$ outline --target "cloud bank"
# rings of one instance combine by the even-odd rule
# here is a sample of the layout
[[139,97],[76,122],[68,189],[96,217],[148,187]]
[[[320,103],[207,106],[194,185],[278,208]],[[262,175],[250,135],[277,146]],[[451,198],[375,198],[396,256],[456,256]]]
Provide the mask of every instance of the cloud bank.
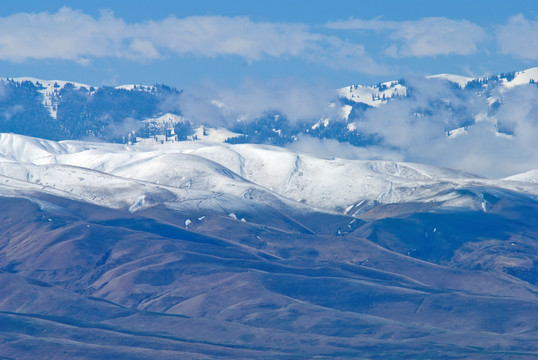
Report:
[[[538,87],[533,84],[523,85],[490,94],[500,100],[499,108],[494,111],[490,108],[487,98],[471,90],[455,92],[452,84],[440,79],[421,79],[417,78],[408,80],[408,84],[413,90],[411,97],[389,101],[381,107],[366,111],[363,118],[356,123],[357,128],[363,133],[377,136],[382,142],[375,147],[365,147],[370,152],[362,152],[363,159],[386,158],[386,154],[393,155],[394,159],[454,168],[492,178],[500,178],[538,168],[538,154],[536,150],[536,141],[538,135]],[[458,136],[447,136],[449,131],[460,128]],[[380,149],[384,150],[380,156]]]
[[454,20],[442,17],[430,17],[414,21],[404,21],[400,22],[392,21],[352,19],[344,21],[334,21],[327,24],[328,28],[343,30],[365,30],[390,31],[389,39],[394,42],[385,50],[386,54],[395,57],[422,57],[442,55],[468,55],[476,52],[478,44],[486,38],[485,31],[479,26],[466,20]]
[[171,16],[162,20],[137,23],[128,23],[109,12],[103,12],[99,18],[65,7],[54,13],[20,13],[0,18],[0,59],[17,62],[33,59],[52,59],[73,60],[85,65],[94,58],[116,58],[137,61],[151,61],[173,55],[209,57],[228,56],[238,56],[250,62],[268,58],[299,58],[331,67],[377,74],[386,72],[385,68],[374,61],[367,55],[363,45],[314,32],[307,25],[265,22],[254,22],[245,17],[197,16],[182,18]]
[[311,154],[323,158],[341,158],[355,160],[378,160],[401,161],[405,160],[402,153],[380,146],[357,147],[347,143],[343,143],[333,139],[323,139],[316,138],[303,134],[297,137],[297,141],[287,144],[286,147],[299,152]]
[[518,15],[510,17],[507,24],[498,27],[497,32],[497,38],[501,53],[529,60],[538,60],[538,20],[528,20],[523,14],[518,14]]
[[[249,63],[260,61],[299,59],[305,62],[319,64],[331,69],[351,71],[371,75],[386,75],[394,72],[395,64],[391,63],[387,57],[395,59],[426,58],[441,56],[467,56],[481,52],[485,57],[497,53],[529,60],[538,60],[538,21],[528,19],[521,14],[509,18],[506,24],[484,28],[468,20],[458,20],[441,17],[428,17],[412,21],[395,21],[354,19],[333,21],[319,27],[298,23],[255,21],[245,17],[209,16],[192,16],[181,18],[172,15],[163,19],[138,22],[128,22],[109,11],[103,11],[100,16],[94,17],[83,12],[65,7],[56,12],[18,13],[0,18],[0,60],[15,62],[50,59],[72,61],[85,65],[102,58],[119,59],[144,63],[175,57],[198,57],[202,58],[237,57]],[[353,36],[347,38],[344,30],[353,31]],[[375,32],[378,40],[372,40],[371,32]],[[378,44],[382,44],[383,51],[378,51]],[[497,44],[497,49],[487,48]]]
[[177,106],[186,118],[197,123],[202,123],[223,126],[228,126],[239,120],[244,121],[249,121],[268,112],[275,111],[283,115],[291,122],[316,119],[324,117],[331,117],[340,110],[329,105],[337,100],[337,92],[322,85],[316,85],[300,82],[296,80],[282,80],[265,83],[250,79],[246,79],[236,88],[219,88],[213,84],[209,84],[188,90],[177,98]]

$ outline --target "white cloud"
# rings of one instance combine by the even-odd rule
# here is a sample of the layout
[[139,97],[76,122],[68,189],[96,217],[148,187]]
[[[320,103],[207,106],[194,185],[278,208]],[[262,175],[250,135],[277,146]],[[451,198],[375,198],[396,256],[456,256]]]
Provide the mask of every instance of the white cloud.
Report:
[[385,31],[390,31],[389,39],[396,41],[385,50],[387,55],[395,57],[421,57],[453,54],[458,55],[468,55],[477,51],[477,44],[485,39],[485,32],[481,27],[466,20],[454,20],[441,17],[431,17],[413,21],[405,21],[399,22],[393,21],[371,20],[353,19],[345,21],[328,22],[327,27],[334,29],[347,29]]
[[385,68],[375,63],[365,52],[363,46],[345,41],[337,37],[314,33],[307,25],[264,22],[254,22],[244,17],[204,16],[194,16],[183,18],[169,17],[159,21],[150,21],[138,23],[128,23],[109,12],[104,12],[97,19],[80,11],[64,7],[56,13],[20,13],[0,18],[0,60],[23,61],[27,59],[58,59],[71,60],[86,64],[92,59],[105,57],[144,61],[149,61],[168,56],[180,56],[191,55],[205,57],[230,56],[239,56],[250,62],[268,58],[299,58],[333,67],[372,73],[386,72]]
[[236,89],[226,88],[220,88],[212,84],[191,89],[186,91],[177,98],[177,104],[186,118],[195,122],[216,125],[227,125],[240,119],[248,121],[262,115],[266,112],[277,111],[292,122],[303,120],[310,120],[333,116],[337,109],[330,107],[330,103],[336,100],[337,94],[334,90],[327,90],[326,86],[308,84],[290,80],[282,80],[265,83],[246,78]]
[[[487,115],[489,108],[486,99],[471,91],[455,93],[448,82],[437,79],[417,79],[407,81],[413,89],[411,98],[393,100],[376,109],[367,110],[363,119],[357,122],[357,129],[365,134],[374,135],[381,139],[381,148],[390,150],[406,161],[449,167],[493,178],[503,177],[538,168],[538,154],[535,149],[538,136],[538,88],[532,84],[515,87],[502,93],[502,103],[496,113]],[[446,130],[468,125],[464,134],[452,138],[446,137]],[[512,137],[499,136],[499,128],[510,130]]]
[[340,158],[356,160],[385,160],[400,161],[404,159],[401,153],[378,146],[357,147],[346,143],[342,143],[333,139],[325,139],[323,140],[306,135],[300,135],[297,140],[286,145],[286,147],[298,152],[307,153],[320,157],[329,158]]
[[324,38],[322,35],[310,33],[308,27],[299,24],[257,23],[243,17],[203,16],[195,16],[181,19],[171,17],[159,22],[153,21],[147,24],[138,26],[140,33],[145,32],[147,37],[160,47],[179,54],[192,54],[212,57],[220,55],[238,55],[250,60],[258,60],[264,56],[278,57],[283,56],[298,56],[306,52]]
[[404,22],[401,28],[391,34],[391,38],[402,42],[399,54],[402,56],[429,56],[455,54],[460,55],[468,55],[477,51],[477,43],[485,38],[485,33],[480,27],[466,20],[457,21],[444,18],[426,18],[413,22]]
[[529,60],[538,60],[538,21],[527,20],[524,15],[519,14],[514,16],[510,17],[507,24],[499,27],[497,33],[497,39],[501,52],[502,53]]
[[126,25],[121,20],[115,19],[110,13],[104,13],[99,20],[68,8],[64,8],[55,14],[41,13],[36,14],[22,13],[0,18],[0,59],[16,61],[22,61],[30,58],[39,59],[56,58],[54,59],[84,60],[86,56],[100,57],[107,56],[118,56],[121,48],[122,38]]

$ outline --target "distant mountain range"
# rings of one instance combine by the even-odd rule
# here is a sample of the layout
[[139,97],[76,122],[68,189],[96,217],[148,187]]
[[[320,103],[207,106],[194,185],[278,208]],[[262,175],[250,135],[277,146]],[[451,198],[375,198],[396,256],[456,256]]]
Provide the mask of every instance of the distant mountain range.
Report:
[[[180,90],[164,85],[126,85],[114,87],[97,87],[66,81],[48,81],[31,78],[6,78],[1,81],[2,89],[0,100],[0,132],[10,132],[54,140],[70,139],[74,140],[89,139],[122,143],[130,143],[152,139],[161,142],[172,140],[200,139],[212,134],[217,138],[233,143],[252,143],[280,145],[295,141],[300,133],[323,139],[332,139],[358,146],[375,144],[379,140],[370,134],[362,133],[357,125],[369,109],[378,108],[391,101],[397,100],[401,101],[418,96],[430,85],[442,82],[450,84],[453,97],[462,99],[469,98],[469,104],[454,104],[445,99],[428,99],[428,103],[415,108],[411,116],[425,116],[441,110],[446,118],[445,135],[454,137],[465,133],[469,127],[485,118],[494,119],[496,113],[503,105],[503,92],[517,86],[533,84],[538,80],[538,67],[526,70],[480,78],[473,78],[444,74],[427,77],[421,81],[414,79],[391,81],[372,86],[354,85],[337,90],[337,103],[333,105],[342,109],[331,117],[306,119],[290,122],[278,109],[261,114],[251,121],[240,121],[231,118],[227,129],[218,129],[208,123],[195,122],[183,116],[176,100],[183,95]],[[471,106],[475,98],[482,99],[489,104],[488,108],[479,111]],[[499,123],[497,127],[500,135],[511,136],[509,126]]]
[[149,87],[145,86],[95,87],[76,83],[61,81],[46,81],[30,78],[18,78],[16,79],[3,79],[2,84],[2,96],[0,102],[0,111],[2,115],[0,122],[0,131],[34,136],[49,139],[91,139],[126,143],[131,139],[134,131],[139,131],[143,137],[153,135],[151,126],[145,126],[144,119],[156,117],[162,113],[160,106],[166,97],[179,94],[177,90],[163,85]]

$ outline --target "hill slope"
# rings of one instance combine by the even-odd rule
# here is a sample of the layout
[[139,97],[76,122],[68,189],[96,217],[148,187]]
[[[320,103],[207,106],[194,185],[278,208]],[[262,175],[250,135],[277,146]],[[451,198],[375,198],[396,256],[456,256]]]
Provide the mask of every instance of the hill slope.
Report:
[[326,359],[407,357],[486,358],[499,357],[532,358],[537,356],[538,252],[538,189],[533,182],[484,179],[456,171],[415,164],[392,162],[329,160],[269,146],[183,142],[151,147],[69,141],[56,142],[3,133],[0,138],[0,209],[2,228],[0,243],[0,353],[6,358],[24,358],[55,354],[49,358],[225,358]]

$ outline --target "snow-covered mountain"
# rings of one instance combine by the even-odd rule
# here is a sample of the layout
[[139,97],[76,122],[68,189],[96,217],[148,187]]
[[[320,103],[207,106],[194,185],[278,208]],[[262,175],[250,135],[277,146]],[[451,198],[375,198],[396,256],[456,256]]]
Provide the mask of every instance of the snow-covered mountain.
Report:
[[[282,359],[417,358],[479,359],[502,358],[533,359],[538,351],[538,169],[495,180],[448,168],[402,161],[352,160],[268,145],[290,141],[300,132],[327,139],[339,137],[359,147],[383,141],[360,133],[369,111],[381,112],[400,102],[413,101],[405,109],[415,122],[439,111],[448,117],[441,135],[456,142],[478,130],[481,124],[499,122],[494,134],[508,141],[518,135],[502,125],[500,113],[517,90],[531,91],[538,71],[532,70],[475,80],[443,74],[424,81],[437,91],[419,102],[421,82],[394,81],[375,87],[354,86],[342,90],[340,119],[325,118],[306,123],[288,123],[283,115],[271,113],[229,129],[191,123],[184,113],[163,110],[161,99],[180,96],[181,92],[161,86],[149,87],[92,88],[81,84],[9,80],[1,102],[2,126],[18,125],[12,132],[0,134],[0,358],[74,358],[237,359],[260,358]],[[57,134],[60,141],[17,134],[15,132]],[[482,100],[476,114],[466,107],[469,98]],[[96,141],[81,141],[82,134]],[[107,136],[116,143],[101,141]]]
[[[31,78],[0,78],[0,89],[2,93],[0,100],[0,131],[34,136],[51,139],[93,139],[126,143],[133,140],[138,135],[148,138],[155,135],[166,135],[166,130],[159,127],[159,119],[167,114],[160,105],[169,99],[178,95],[179,91],[164,85],[147,86],[141,85],[126,85],[114,87],[103,86],[97,87],[73,82],[54,80],[50,81]],[[179,124],[177,133],[184,136],[180,130],[184,127]],[[176,116],[181,115],[176,112],[168,115]]]
[[[445,134],[454,137],[466,133],[467,128],[484,120],[496,122],[495,114],[503,109],[507,92],[524,85],[535,84],[538,79],[538,67],[527,70],[478,78],[441,74],[427,77],[421,82],[415,79],[390,81],[371,86],[353,85],[336,90],[337,102],[330,105],[335,109],[333,115],[291,122],[275,108],[269,113],[261,113],[246,122],[240,118],[229,118],[220,126],[215,126],[213,118],[195,120],[182,114],[178,99],[182,92],[166,86],[125,85],[113,87],[96,87],[74,82],[28,78],[1,79],[0,83],[8,90],[0,100],[0,132],[11,132],[56,140],[63,139],[86,139],[91,138],[124,143],[147,139],[163,142],[172,135],[177,135],[178,140],[203,139],[209,133],[216,134],[212,138],[235,143],[266,143],[277,145],[295,141],[300,133],[323,139],[333,139],[359,146],[376,142],[375,135],[365,133],[359,125],[369,111],[380,108],[392,100],[418,102],[407,116],[426,116],[441,109],[447,115]],[[453,86],[449,90],[452,94],[438,94],[438,99],[427,88],[436,86],[435,81],[445,81]],[[225,108],[221,101],[207,98],[207,106],[218,112]],[[473,105],[480,101],[489,104],[487,110]],[[500,134],[509,135],[504,124],[499,124]],[[450,97],[468,100],[456,104],[449,101]],[[233,115],[222,113],[223,117]]]
[[381,83],[375,86],[353,85],[339,89],[338,92],[341,97],[356,103],[362,103],[374,107],[378,107],[384,102],[396,97],[403,97],[407,96],[407,87],[400,81],[392,81]]
[[[41,96],[41,100],[43,104],[53,118],[57,119],[58,106],[60,99],[60,93],[64,90],[66,86],[72,87],[76,90],[83,90],[92,95],[96,92],[96,87],[89,85],[76,82],[61,80],[44,80],[31,77],[19,77],[17,78],[8,78],[0,79],[3,83],[10,82],[21,83],[28,82],[34,85],[38,90]],[[155,92],[157,90],[155,86],[129,84],[127,85],[121,85],[113,87],[115,89],[133,91],[143,91],[151,93]]]
[[134,210],[159,204],[190,204],[195,198],[200,208],[204,202],[219,203],[219,207],[238,208],[259,202],[277,208],[283,205],[301,208],[312,207],[318,211],[357,216],[380,204],[418,202],[435,204],[439,207],[457,207],[486,211],[486,200],[461,193],[460,189],[475,187],[492,187],[538,196],[538,188],[523,175],[511,177],[505,180],[490,180],[457,171],[425,165],[384,161],[366,161],[339,159],[326,159],[266,145],[244,144],[236,145],[206,142],[176,142],[153,146],[63,141],[57,142],[10,134],[0,134],[0,175],[4,180],[1,185],[6,193],[14,193],[32,190],[114,208],[128,208]]
[[[438,79],[445,80],[456,85],[462,89],[469,87],[474,87],[478,84],[483,87],[495,83],[496,87],[508,89],[518,86],[530,84],[538,82],[538,67],[520,71],[489,76],[475,78],[451,74],[440,74],[427,76],[427,79]],[[377,107],[393,98],[397,98],[406,97],[409,92],[404,80],[386,82],[371,86],[358,85],[352,85],[338,90],[340,95],[350,101],[358,103],[363,103],[373,107]]]

